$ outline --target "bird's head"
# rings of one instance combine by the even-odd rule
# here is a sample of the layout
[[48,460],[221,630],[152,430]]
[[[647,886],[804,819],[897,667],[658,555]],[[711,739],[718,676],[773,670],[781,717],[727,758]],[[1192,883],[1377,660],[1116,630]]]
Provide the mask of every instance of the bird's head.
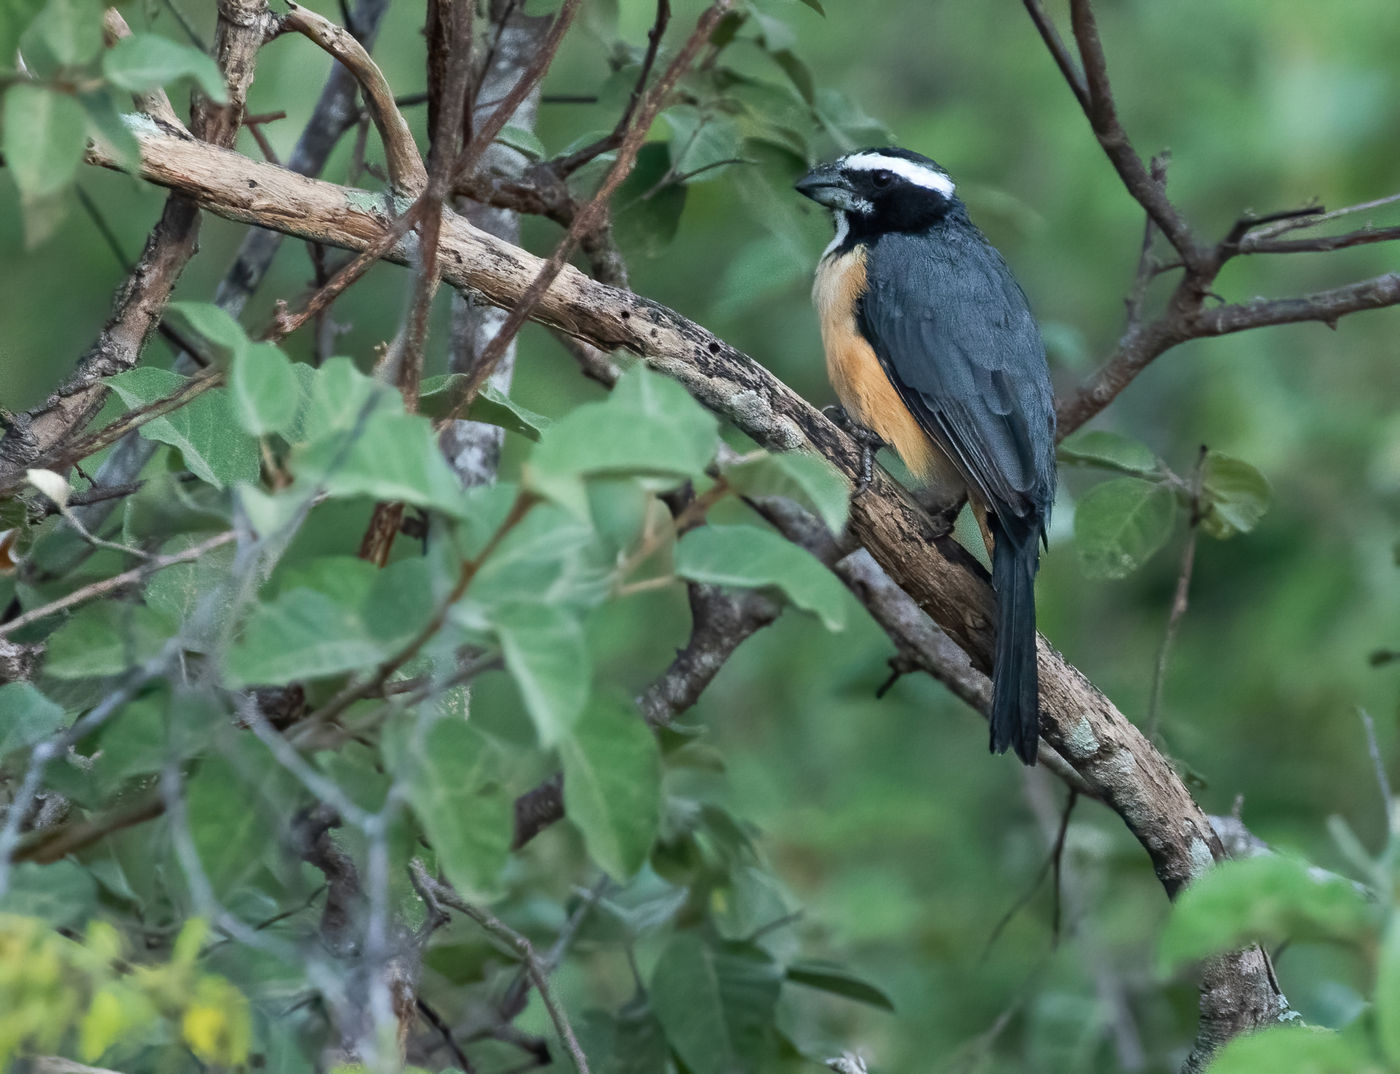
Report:
[[899,147],[864,149],[817,166],[794,184],[798,192],[835,212],[838,227],[864,234],[892,231],[917,231],[941,219],[956,202],[954,183],[944,169],[928,157]]

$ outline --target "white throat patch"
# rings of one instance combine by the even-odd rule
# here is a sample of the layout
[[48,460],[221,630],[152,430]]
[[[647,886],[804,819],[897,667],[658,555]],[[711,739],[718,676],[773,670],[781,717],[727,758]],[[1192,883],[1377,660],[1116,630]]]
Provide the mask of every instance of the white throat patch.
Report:
[[822,260],[834,253],[841,245],[849,234],[850,228],[849,219],[845,211],[835,210],[833,214],[836,229],[835,236],[824,250],[821,256]]
[[876,152],[863,152],[845,158],[841,163],[842,167],[860,171],[886,170],[915,185],[936,191],[946,197],[952,197],[956,186],[947,175],[935,169],[917,162]]

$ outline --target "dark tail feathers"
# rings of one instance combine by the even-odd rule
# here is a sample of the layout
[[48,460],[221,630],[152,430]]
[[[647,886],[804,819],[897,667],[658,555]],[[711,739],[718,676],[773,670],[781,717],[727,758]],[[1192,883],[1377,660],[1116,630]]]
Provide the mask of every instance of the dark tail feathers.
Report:
[[991,722],[991,751],[1001,753],[1011,747],[1026,765],[1035,764],[1039,732],[1039,706],[1034,589],[1039,550],[1034,532],[1017,541],[993,518],[991,526],[994,540],[992,581],[996,592],[997,614]]

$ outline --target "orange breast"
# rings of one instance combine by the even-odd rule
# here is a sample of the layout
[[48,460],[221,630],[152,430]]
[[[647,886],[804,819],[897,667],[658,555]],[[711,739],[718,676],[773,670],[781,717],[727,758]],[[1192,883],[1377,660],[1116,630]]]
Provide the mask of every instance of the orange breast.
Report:
[[945,483],[955,474],[943,453],[929,438],[905,405],[885,374],[874,351],[857,330],[855,318],[856,301],[866,288],[865,249],[859,246],[846,253],[824,257],[818,267],[813,288],[813,300],[818,312],[829,377],[843,407],[852,418],[874,431],[896,451],[909,469],[925,483]]

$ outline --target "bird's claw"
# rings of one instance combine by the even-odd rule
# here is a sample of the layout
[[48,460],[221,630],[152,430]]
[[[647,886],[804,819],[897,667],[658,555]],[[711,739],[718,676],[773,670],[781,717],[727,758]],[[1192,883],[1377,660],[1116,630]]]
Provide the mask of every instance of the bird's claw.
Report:
[[823,408],[824,415],[856,441],[861,447],[860,473],[852,495],[859,496],[867,490],[872,483],[875,454],[887,444],[875,431],[855,421],[841,405],[833,405]]

